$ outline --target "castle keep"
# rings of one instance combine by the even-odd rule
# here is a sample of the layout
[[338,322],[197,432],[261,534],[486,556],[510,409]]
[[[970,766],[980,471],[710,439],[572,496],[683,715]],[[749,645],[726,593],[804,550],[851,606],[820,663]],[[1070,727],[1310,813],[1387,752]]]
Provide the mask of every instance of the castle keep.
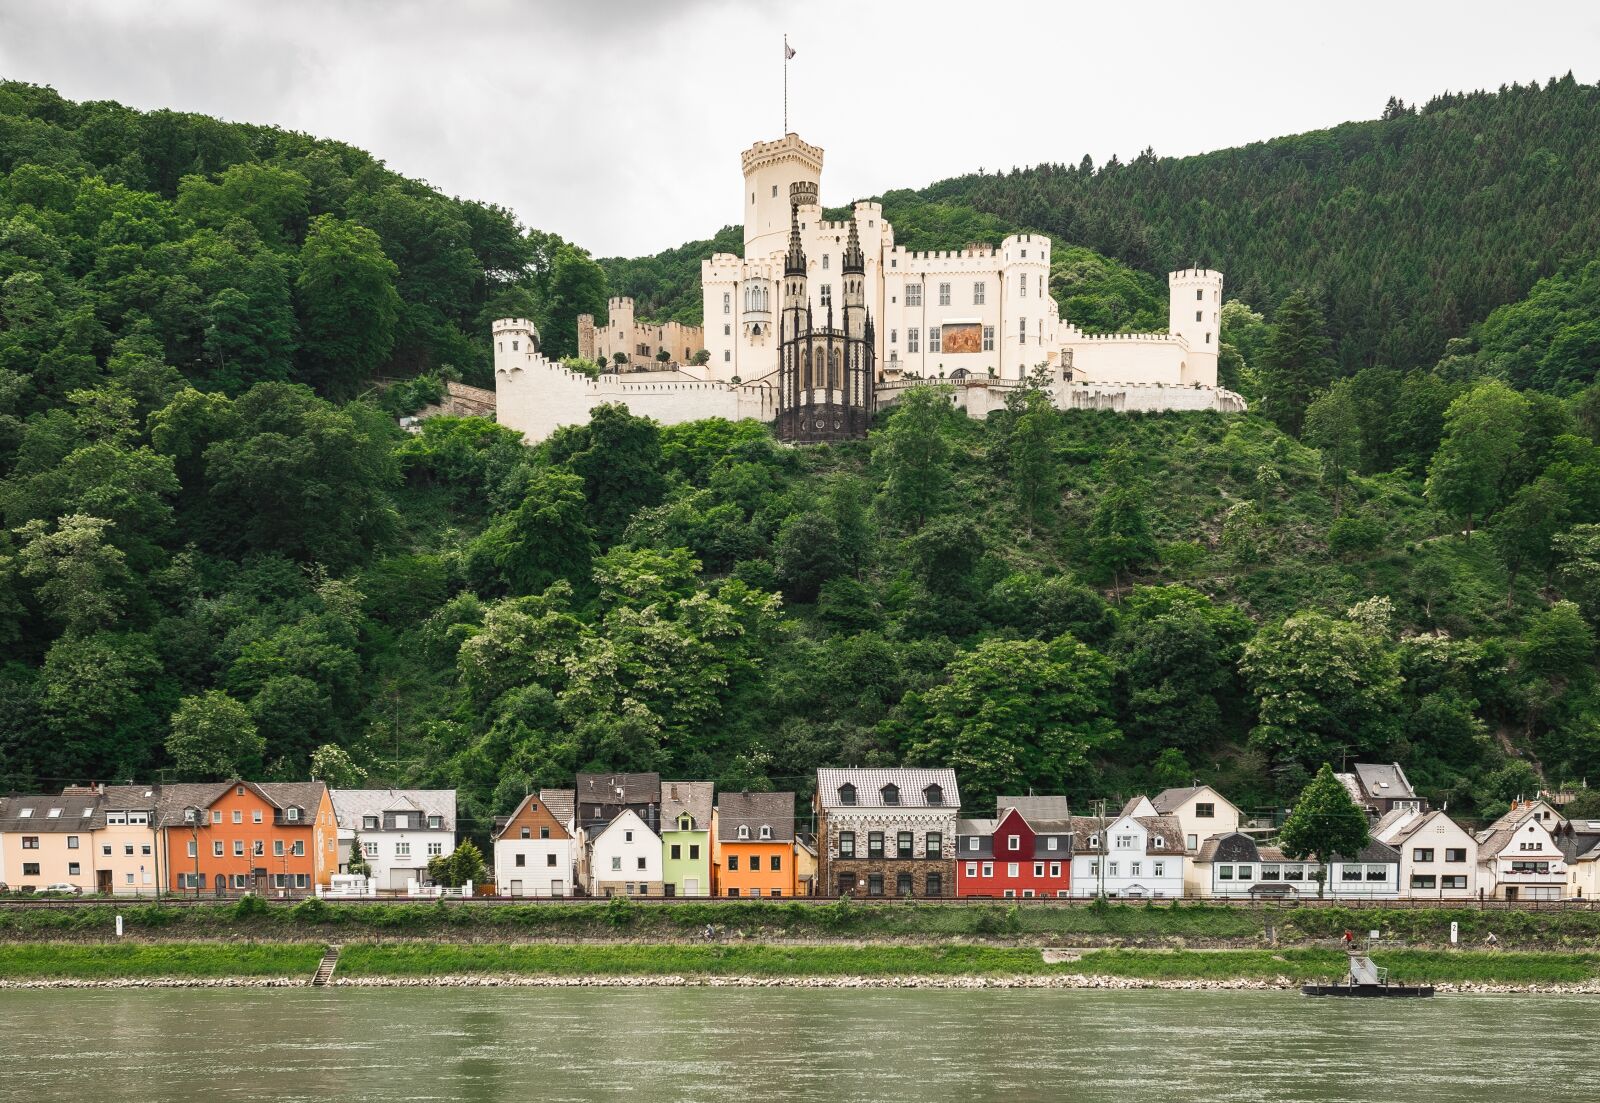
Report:
[[[1038,234],[1009,235],[999,245],[917,253],[898,245],[878,203],[857,202],[845,220],[825,221],[819,196],[823,151],[791,133],[778,141],[758,143],[743,153],[744,257],[718,253],[702,263],[703,328],[637,323],[630,299],[612,299],[610,325],[599,328],[588,315],[579,319],[579,350],[616,368],[594,381],[540,355],[537,332],[526,319],[500,319],[493,326],[498,419],[539,441],[562,425],[583,423],[596,405],[614,401],[667,424],[707,417],[772,421],[781,439],[799,442],[864,436],[875,407],[892,403],[909,387],[937,381],[952,384],[954,405],[981,419],[1042,366],[1057,407],[1135,411],[1184,410],[1243,411],[1242,398],[1216,386],[1223,275],[1203,268],[1169,274],[1169,332],[1090,335],[1062,317],[1049,289],[1051,240]],[[701,347],[710,359],[693,364]]]

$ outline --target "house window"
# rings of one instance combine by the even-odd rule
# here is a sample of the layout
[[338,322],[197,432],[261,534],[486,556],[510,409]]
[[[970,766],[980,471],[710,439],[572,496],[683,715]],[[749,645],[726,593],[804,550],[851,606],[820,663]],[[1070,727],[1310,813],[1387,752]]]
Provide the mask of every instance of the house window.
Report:
[[428,828],[435,830],[442,829],[442,816],[438,815],[429,815],[428,820]]
[[378,829],[378,816],[363,816],[363,830],[374,830]]
[[1058,862],[1052,862],[1049,866],[1049,876],[1053,878],[1058,878],[1061,876],[1062,864]]
[[869,832],[868,841],[868,858],[884,858],[884,832]]
[[991,325],[985,325],[982,329],[982,351],[994,351],[995,327]]
[[968,838],[967,850],[976,851],[980,849],[980,841],[978,837],[974,836]]
[[732,898],[740,896],[741,890],[737,888],[728,888],[727,897]]
[[614,871],[621,871],[621,855],[615,855],[611,857],[611,869]]
[[66,843],[67,849],[79,849],[79,836],[73,835],[69,835],[66,839]]
[[770,856],[768,865],[770,870],[777,871],[781,869],[781,855],[776,854]]
[[1165,874],[1165,863],[1161,861],[1155,861],[1153,864],[1153,876],[1162,878]]
[[1007,837],[1007,851],[1016,851],[1020,850],[1020,837],[1014,834]]
[[926,832],[925,837],[925,846],[924,850],[926,858],[935,859],[942,857],[942,832]]
[[741,840],[745,840],[749,839],[750,835],[748,826],[742,825],[738,829],[738,838]]
[[1467,887],[1467,879],[1465,875],[1444,875],[1441,879],[1441,887],[1445,889],[1450,889],[1465,890]]
[[1196,818],[1215,818],[1215,803],[1197,803],[1195,807],[1195,814]]
[[443,856],[443,843],[436,841],[427,843],[427,853],[429,857]]
[[1216,870],[1217,880],[1222,881],[1233,881],[1234,871],[1232,865],[1219,865]]
[[1011,878],[1019,877],[1020,873],[1020,863],[1012,862],[1007,864],[1007,876]]
[[514,856],[514,866],[520,868],[526,867],[526,854],[519,853]]
[[941,352],[940,331],[939,327],[929,327],[928,336],[929,351],[933,353]]
[[760,871],[760,855],[756,854],[752,854],[750,857],[750,862],[749,869],[756,872]]
[[897,850],[896,855],[898,859],[909,859],[914,857],[914,834],[910,831],[902,831],[897,833]]
[[547,825],[541,825],[539,829],[539,838],[542,840],[548,840],[550,837],[550,827]]
[[1137,877],[1142,875],[1142,863],[1138,861],[1134,861],[1130,863],[1130,868],[1129,872],[1130,876]]
[[907,329],[907,349],[908,353],[918,353],[920,348],[919,337],[920,329],[914,326]]
[[1261,875],[1260,879],[1263,881],[1281,881],[1281,867],[1276,865],[1268,865],[1264,864],[1261,869]]
[[23,876],[28,877],[36,877],[40,876],[40,863],[29,863],[25,862],[22,867],[23,869]]
[[547,861],[547,867],[553,868],[557,866],[557,855],[554,853],[549,853],[546,855]]
[[1365,871],[1365,880],[1370,882],[1374,881],[1381,882],[1388,880],[1388,867],[1380,865],[1368,865]]
[[631,829],[629,830],[625,830],[624,835],[624,841],[630,843],[633,841],[634,833]]
[[920,284],[907,284],[906,291],[906,305],[909,307],[920,307],[922,304],[922,288]]
[[1429,874],[1424,875],[1420,874],[1413,874],[1410,880],[1410,887],[1414,889],[1434,889],[1436,886],[1436,879],[1435,875]]
[[1119,875],[1119,863],[1115,861],[1109,861],[1107,867],[1108,876],[1114,877]]
[[880,874],[869,874],[868,879],[868,896],[880,897],[884,895],[884,887],[883,876]]
[[970,878],[975,878],[977,875],[978,864],[974,862],[967,862],[965,869],[965,875]]
[[[377,842],[363,842],[363,855],[368,858],[377,858],[379,853],[379,847]],[[258,849],[260,844],[258,843]]]
[[738,871],[740,867],[739,862],[739,856],[736,854],[730,854],[727,857],[729,871]]
[[844,831],[839,834],[839,854],[841,859],[850,859],[855,857],[855,833],[851,831]]
[[681,844],[672,844],[670,847],[670,858],[675,861],[681,859]]
[[252,811],[252,823],[257,824],[263,823],[263,813],[261,809],[256,809]]
[[243,840],[233,840],[233,855],[236,857],[243,857],[245,852]]
[[943,895],[942,886],[942,873],[928,873],[925,879],[925,895],[929,897],[938,897]]
[[951,299],[951,284],[947,282],[943,282],[938,285],[938,300],[940,306],[949,306]]
[[215,824],[220,824],[223,820],[223,814],[221,810],[216,810],[212,812],[212,822]]
[[1447,848],[1445,851],[1445,861],[1448,863],[1464,863],[1467,859],[1467,852],[1465,848]]
[[213,857],[222,857],[224,854],[224,843],[219,840],[213,842]]
[[1132,835],[1121,835],[1116,837],[1115,844],[1115,848],[1120,849],[1135,849],[1137,846],[1137,837]]
[[646,856],[639,856],[636,861],[636,868],[639,870],[646,870]]
[[902,897],[909,897],[913,895],[913,879],[911,873],[898,873],[896,879],[896,895]]
[[898,806],[900,802],[899,790],[897,786],[891,783],[883,787],[880,791],[882,799],[884,804],[890,806]]
[[857,794],[856,787],[852,784],[847,782],[839,788],[839,793],[840,803],[844,805],[855,805]]
[[1088,866],[1088,872],[1091,877],[1098,877],[1100,866],[1099,859],[1089,861]]
[[700,848],[698,844],[690,844],[689,849],[689,857],[691,861],[699,860],[700,855]]
[[530,827],[522,827],[518,836],[522,839],[530,839],[532,836]]
[[1041,862],[1035,862],[1033,866],[1033,876],[1039,878],[1044,876],[1045,864]]
[[1423,863],[1431,863],[1434,859],[1434,850],[1431,848],[1414,848],[1413,857],[1414,862]]
[[762,825],[759,831],[759,837],[764,840],[771,840],[772,834],[770,826]]
[[1152,847],[1156,849],[1164,849],[1165,843],[1164,837],[1158,835],[1153,837],[1151,841]]
[[993,863],[989,862],[982,863],[982,876],[985,878],[992,878],[993,874]]
[[1346,882],[1353,881],[1361,882],[1363,874],[1362,867],[1358,865],[1352,865],[1346,864],[1341,867],[1341,880]]
[[1250,865],[1239,865],[1237,868],[1237,878],[1241,881],[1250,881],[1254,879],[1254,867]]
[[1193,834],[1189,834],[1186,838],[1187,849],[1193,851],[1197,849],[1197,835]]
[[986,287],[984,281],[976,281],[973,285],[973,305],[984,305]]

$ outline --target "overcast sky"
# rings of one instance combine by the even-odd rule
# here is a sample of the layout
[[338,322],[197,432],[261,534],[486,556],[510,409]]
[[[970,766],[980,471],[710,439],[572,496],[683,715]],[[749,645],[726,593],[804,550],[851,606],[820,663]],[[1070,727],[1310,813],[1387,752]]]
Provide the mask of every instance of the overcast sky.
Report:
[[502,203],[530,226],[555,231],[600,255],[648,253],[703,237],[740,216],[739,151],[782,130],[782,37],[786,30],[798,56],[789,64],[790,128],[827,151],[822,196],[828,205],[975,170],[1134,154],[1146,146],[1170,156],[1226,147],[1378,114],[1389,95],[1420,101],[1437,92],[1540,80],[1572,70],[1584,83],[1600,78],[1600,3],[1587,2],[1290,4],[956,0],[754,3],[747,0],[588,0],[579,3],[443,0],[0,0],[0,76],[51,85],[72,99],[113,99],[143,109],[166,107],[283,126],[350,142],[452,194]]

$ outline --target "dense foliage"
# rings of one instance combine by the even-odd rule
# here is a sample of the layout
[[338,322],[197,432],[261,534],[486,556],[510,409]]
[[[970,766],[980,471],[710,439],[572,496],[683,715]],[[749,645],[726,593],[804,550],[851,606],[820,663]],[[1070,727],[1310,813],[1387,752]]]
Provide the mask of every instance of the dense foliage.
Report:
[[[579,251],[390,174],[363,153],[274,130],[90,104],[0,85],[0,702],[0,788],[230,773],[458,787],[465,832],[479,837],[532,786],[561,784],[582,768],[650,769],[733,787],[806,789],[822,763],[956,763],[970,808],[1006,788],[1064,791],[1074,801],[1205,779],[1251,810],[1290,801],[1325,762],[1350,756],[1401,761],[1421,790],[1464,814],[1494,815],[1519,793],[1600,774],[1600,696],[1593,629],[1600,618],[1600,396],[1594,261],[1555,264],[1549,277],[1422,361],[1345,373],[1317,293],[1285,294],[1274,311],[1224,308],[1225,368],[1259,403],[1247,417],[1059,412],[1032,390],[983,423],[964,420],[934,388],[909,393],[864,442],[792,450],[755,422],[658,425],[611,407],[535,448],[486,419],[436,417],[408,436],[394,418],[437,396],[436,379],[370,392],[367,381],[395,365],[469,368],[493,312],[570,315],[606,289],[605,273]],[[1109,326],[1160,324],[1160,282],[1081,248],[1062,246],[1055,279]],[[1389,120],[1425,132],[1458,109],[1584,101],[1590,90],[1558,86]],[[609,264],[613,286],[667,304],[688,272]],[[904,224],[929,237],[1002,228],[953,214]],[[448,249],[457,220],[479,235]]]

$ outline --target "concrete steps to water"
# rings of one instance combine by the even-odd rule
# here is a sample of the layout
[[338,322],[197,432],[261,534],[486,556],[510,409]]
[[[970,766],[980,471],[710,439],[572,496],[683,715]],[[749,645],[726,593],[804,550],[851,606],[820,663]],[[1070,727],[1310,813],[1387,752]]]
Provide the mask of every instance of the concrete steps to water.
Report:
[[329,945],[321,959],[311,982],[312,986],[317,987],[326,986],[331,978],[338,963],[341,947],[337,945]]

